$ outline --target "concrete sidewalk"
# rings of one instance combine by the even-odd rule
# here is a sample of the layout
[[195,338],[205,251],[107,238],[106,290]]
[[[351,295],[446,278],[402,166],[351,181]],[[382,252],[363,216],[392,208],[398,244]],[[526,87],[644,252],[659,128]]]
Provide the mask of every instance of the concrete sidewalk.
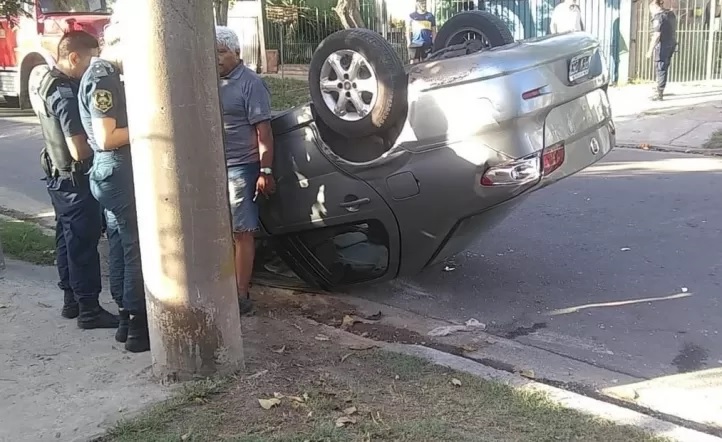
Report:
[[722,82],[701,83],[670,84],[664,102],[654,102],[650,100],[652,89],[651,84],[625,86],[618,88],[610,88],[609,94],[617,130],[617,142],[619,146],[657,148],[673,151],[722,154],[722,150],[705,149],[704,144],[715,132],[722,129]]

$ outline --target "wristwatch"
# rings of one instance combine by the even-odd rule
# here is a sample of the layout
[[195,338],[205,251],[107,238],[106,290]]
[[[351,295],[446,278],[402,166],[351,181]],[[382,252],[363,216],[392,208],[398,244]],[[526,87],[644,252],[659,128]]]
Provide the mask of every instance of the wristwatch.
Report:
[[260,169],[261,174],[266,175],[272,175],[272,169],[269,167],[265,167]]

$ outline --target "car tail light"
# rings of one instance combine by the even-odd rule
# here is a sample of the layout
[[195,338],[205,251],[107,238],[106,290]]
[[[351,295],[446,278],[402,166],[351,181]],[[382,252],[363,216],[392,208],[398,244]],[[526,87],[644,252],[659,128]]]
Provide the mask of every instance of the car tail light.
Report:
[[541,169],[540,158],[538,153],[530,156],[508,162],[488,169],[481,178],[481,185],[486,187],[503,186],[518,186],[537,181],[541,178]]
[[527,92],[522,93],[522,98],[525,100],[529,100],[540,96],[543,95],[543,87],[539,87],[541,88],[536,88],[531,90],[525,91]]
[[544,149],[542,155],[542,165],[543,175],[546,176],[552,173],[562,165],[565,159],[565,146],[563,142],[561,142]]

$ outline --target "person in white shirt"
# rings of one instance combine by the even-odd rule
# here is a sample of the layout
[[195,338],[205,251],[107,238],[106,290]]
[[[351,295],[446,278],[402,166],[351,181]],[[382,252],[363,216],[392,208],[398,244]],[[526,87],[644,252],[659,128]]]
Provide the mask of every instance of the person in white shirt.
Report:
[[585,29],[580,8],[578,4],[577,0],[562,0],[562,2],[555,7],[552,13],[550,27],[550,32],[553,34],[575,31],[584,31]]

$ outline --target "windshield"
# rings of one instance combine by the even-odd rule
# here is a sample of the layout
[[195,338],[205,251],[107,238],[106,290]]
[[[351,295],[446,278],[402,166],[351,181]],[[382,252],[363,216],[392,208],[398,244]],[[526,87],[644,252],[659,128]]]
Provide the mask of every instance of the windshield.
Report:
[[110,8],[114,2],[114,0],[39,0],[40,9],[43,14],[62,13],[94,13],[107,14],[111,13]]

